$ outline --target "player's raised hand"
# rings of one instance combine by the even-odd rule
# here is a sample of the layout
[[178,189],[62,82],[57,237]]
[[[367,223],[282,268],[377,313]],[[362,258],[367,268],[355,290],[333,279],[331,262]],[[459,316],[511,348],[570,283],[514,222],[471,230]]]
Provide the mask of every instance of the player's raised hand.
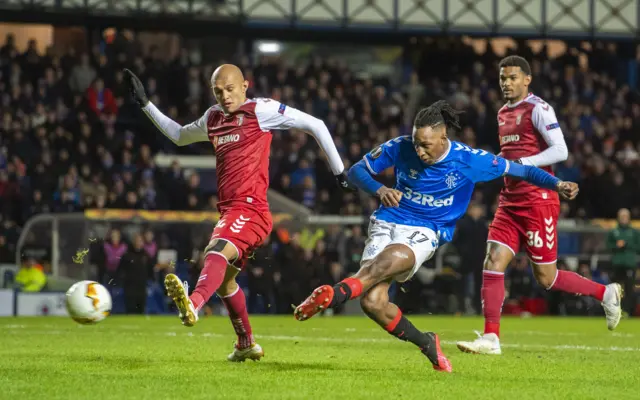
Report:
[[398,207],[403,195],[401,191],[394,189],[389,188],[383,185],[377,192],[378,195],[382,202],[384,206],[389,207]]
[[557,191],[563,199],[567,200],[571,200],[575,199],[579,192],[579,187],[577,183],[560,181],[557,186]]
[[125,80],[126,82],[132,97],[137,104],[141,107],[145,107],[149,102],[148,98],[143,85],[139,78],[130,70],[125,68],[123,71],[125,76]]
[[346,175],[345,172],[340,173],[342,174],[335,175],[336,181],[337,179],[338,184],[342,189],[343,191],[348,192],[356,192],[357,188],[351,184],[348,180]]

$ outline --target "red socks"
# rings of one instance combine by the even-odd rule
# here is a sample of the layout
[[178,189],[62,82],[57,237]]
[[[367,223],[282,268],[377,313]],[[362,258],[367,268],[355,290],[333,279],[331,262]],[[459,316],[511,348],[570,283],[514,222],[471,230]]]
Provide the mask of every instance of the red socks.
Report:
[[356,298],[362,294],[363,287],[362,286],[362,282],[358,279],[349,277],[340,282],[346,285],[347,285],[350,290],[349,297],[348,295],[349,299],[351,299]]
[[403,315],[401,310],[398,310],[398,312],[392,321],[383,328],[387,331],[387,332],[392,333],[396,328],[401,320]]
[[485,321],[485,325],[484,334],[493,333],[499,336],[500,320],[505,294],[504,273],[484,270],[483,273],[483,283],[481,291],[483,310]]
[[198,312],[221,285],[223,281],[227,266],[228,261],[221,253],[210,253],[205,256],[204,267],[201,272],[196,287],[189,298]]
[[603,285],[587,279],[576,273],[562,270],[558,270],[555,280],[547,290],[556,290],[578,295],[583,295],[592,297],[602,302],[606,287]]
[[[228,263],[228,260],[220,253],[213,252],[206,255],[203,269],[198,280],[196,287],[190,297],[190,299],[198,312],[221,285],[223,281]],[[233,294],[221,298],[223,303],[228,311],[231,321],[238,338],[237,347],[241,349],[251,346],[254,343],[246,305],[246,299],[244,293],[239,286]]]
[[254,343],[246,305],[246,298],[242,289],[238,286],[237,290],[232,294],[226,297],[222,297],[222,301],[227,309],[233,326],[238,338],[237,347],[240,349],[246,348],[250,346]]
[[[483,305],[483,311],[485,319],[485,327],[484,334],[493,333],[499,336],[500,318],[505,295],[504,280],[504,273],[489,271],[484,270],[483,273],[483,284],[481,293]],[[603,285],[585,278],[573,272],[568,271],[558,270],[555,281],[546,289],[561,291],[577,295],[584,295],[592,297],[602,302],[606,287]]]

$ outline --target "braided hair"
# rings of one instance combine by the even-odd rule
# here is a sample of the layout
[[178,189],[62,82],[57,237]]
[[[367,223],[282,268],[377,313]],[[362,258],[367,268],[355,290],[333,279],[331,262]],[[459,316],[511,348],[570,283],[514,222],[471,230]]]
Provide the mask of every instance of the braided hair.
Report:
[[431,105],[419,111],[416,116],[414,122],[414,127],[418,129],[426,127],[431,127],[433,128],[444,123],[446,129],[451,129],[460,130],[461,128],[458,114],[459,116],[462,112],[455,109],[447,102],[443,100],[439,100]]

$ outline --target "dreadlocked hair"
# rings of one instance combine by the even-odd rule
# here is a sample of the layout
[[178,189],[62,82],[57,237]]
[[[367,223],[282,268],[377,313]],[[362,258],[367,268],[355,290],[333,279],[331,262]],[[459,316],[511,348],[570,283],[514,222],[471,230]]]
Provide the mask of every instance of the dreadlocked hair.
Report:
[[414,122],[414,127],[418,129],[423,128],[428,126],[433,128],[441,124],[445,125],[447,129],[451,129],[460,130],[461,128],[458,115],[463,112],[455,109],[447,102],[443,100],[439,100],[431,105],[419,111],[416,116]]

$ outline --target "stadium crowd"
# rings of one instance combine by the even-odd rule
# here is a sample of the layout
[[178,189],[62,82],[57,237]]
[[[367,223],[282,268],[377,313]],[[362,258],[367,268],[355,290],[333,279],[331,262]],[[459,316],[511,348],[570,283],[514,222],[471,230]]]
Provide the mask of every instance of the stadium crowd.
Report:
[[[122,67],[130,68],[144,80],[150,100],[182,124],[197,119],[214,101],[207,81],[219,60],[212,60],[184,51],[174,60],[166,60],[157,46],[143,55],[115,45],[95,46],[86,53],[69,48],[66,52],[39,54],[33,42],[24,53],[19,53],[9,35],[0,51],[0,262],[13,262],[20,228],[32,215],[49,212],[73,212],[91,208],[215,210],[217,198],[195,171],[183,169],[176,161],[168,168],[158,168],[153,160],[156,152],[212,154],[211,146],[202,143],[179,149],[159,134],[132,102],[123,83]],[[498,89],[496,64],[500,57],[489,46],[481,55],[457,39],[451,47],[437,39],[425,44],[406,75],[404,87],[393,87],[387,80],[358,79],[343,61],[318,57],[293,67],[276,56],[264,56],[253,62],[246,56],[233,60],[243,68],[253,96],[270,97],[325,120],[348,167],[362,158],[364,153],[383,141],[411,132],[412,116],[423,105],[444,97],[464,112],[464,128],[458,139],[471,145],[498,152],[496,111],[503,105]],[[537,54],[523,42],[511,51],[531,59],[534,91],[555,107],[570,151],[569,159],[555,168],[560,178],[581,183],[581,194],[576,202],[562,206],[563,216],[585,218],[613,218],[622,206],[631,209],[632,217],[640,217],[640,139],[640,105],[634,89],[620,76],[615,44],[597,45],[589,52],[573,46],[561,57],[548,59],[545,47]],[[364,238],[364,227],[354,226],[345,229],[335,226],[322,231],[296,233],[285,239],[275,231],[269,245],[259,249],[246,277],[253,308],[274,305],[273,312],[286,312],[319,282],[334,282],[357,269]],[[271,163],[272,188],[320,214],[369,215],[378,205],[375,199],[340,192],[314,141],[302,132],[274,132]],[[483,186],[475,196],[485,215],[494,213],[500,183]],[[433,289],[435,298],[456,292],[465,273],[457,272],[439,278]],[[526,296],[539,297],[531,278],[520,275],[517,261],[511,282],[522,282]],[[203,243],[192,243],[181,246],[189,248],[178,259],[190,258],[190,251]],[[148,270],[152,280],[164,271],[150,263]],[[588,59],[588,68],[578,63],[581,51]],[[118,269],[104,260],[101,271]],[[408,297],[424,289],[400,292]],[[393,170],[380,179],[393,181]],[[259,294],[272,299],[266,303],[255,297]]]

